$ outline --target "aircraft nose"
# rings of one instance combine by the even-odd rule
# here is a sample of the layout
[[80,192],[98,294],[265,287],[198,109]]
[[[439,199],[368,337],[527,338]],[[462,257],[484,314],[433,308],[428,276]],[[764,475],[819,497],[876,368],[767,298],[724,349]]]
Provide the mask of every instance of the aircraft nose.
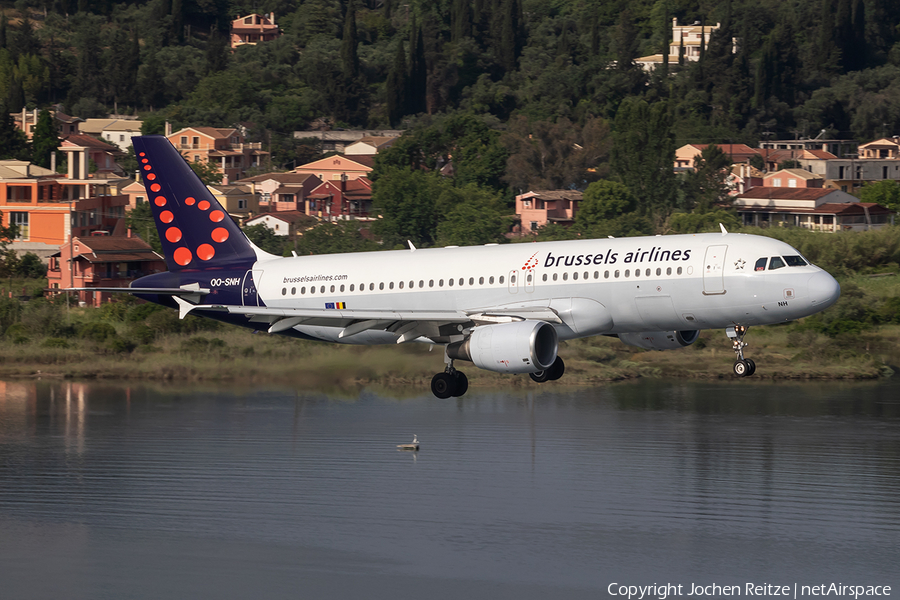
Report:
[[815,274],[809,279],[808,286],[809,295],[811,303],[817,310],[822,310],[834,304],[840,298],[840,287],[838,283],[831,275],[823,271]]

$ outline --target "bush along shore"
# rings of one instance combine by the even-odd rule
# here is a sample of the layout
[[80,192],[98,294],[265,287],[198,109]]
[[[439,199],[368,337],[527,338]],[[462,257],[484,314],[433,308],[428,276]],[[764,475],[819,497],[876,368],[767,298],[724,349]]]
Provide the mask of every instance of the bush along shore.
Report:
[[[317,343],[252,332],[194,316],[179,321],[176,311],[126,297],[98,308],[68,306],[64,296],[45,298],[36,293],[29,299],[0,297],[0,323],[4,342],[0,348],[0,378],[47,377],[198,381],[216,380],[239,383],[267,382],[316,388],[348,388],[374,384],[392,387],[408,384],[424,385],[443,366],[441,348],[422,344],[370,347]],[[892,376],[900,364],[900,277],[876,273],[841,276],[842,300],[823,313],[791,324],[751,328],[746,353],[758,363],[756,379],[873,379]],[[615,338],[600,336],[561,343],[560,353],[567,365],[566,376],[557,384],[580,385],[645,377],[730,378],[734,354],[723,330],[704,331],[694,345],[680,350],[653,352],[626,346]],[[461,365],[475,386],[537,386],[526,376],[500,375]]]

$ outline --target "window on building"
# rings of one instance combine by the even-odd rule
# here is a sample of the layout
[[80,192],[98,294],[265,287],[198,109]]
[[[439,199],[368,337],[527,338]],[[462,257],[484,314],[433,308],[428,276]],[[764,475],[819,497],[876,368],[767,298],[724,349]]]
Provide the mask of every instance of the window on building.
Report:
[[791,188],[796,188],[797,186],[797,181],[794,179],[789,179],[788,182],[788,187]]
[[188,144],[188,140],[187,136],[181,136],[180,139],[180,143],[182,146],[186,146]]
[[782,183],[782,180],[779,178],[773,178],[773,186],[776,187],[781,187]]
[[18,240],[29,240],[29,213],[25,212],[11,212],[9,217],[10,225],[14,225],[17,227],[16,238]]
[[247,200],[245,199],[238,199],[238,209],[246,209],[247,207]]

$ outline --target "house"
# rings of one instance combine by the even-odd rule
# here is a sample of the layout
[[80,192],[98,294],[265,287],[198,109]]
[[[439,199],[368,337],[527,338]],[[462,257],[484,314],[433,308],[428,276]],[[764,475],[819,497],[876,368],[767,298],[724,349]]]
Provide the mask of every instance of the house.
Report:
[[329,221],[355,219],[369,219],[371,204],[372,183],[367,177],[360,177],[355,179],[343,179],[339,181],[324,181],[309,194],[306,199],[305,214]]
[[827,151],[823,150],[793,149],[771,149],[767,148],[757,150],[764,161],[765,168],[767,172],[777,171],[784,162],[791,161],[795,161],[800,164],[805,169],[811,172],[815,172],[815,170],[808,168],[806,161],[825,161],[837,159],[837,156]]
[[259,196],[251,186],[245,185],[222,185],[214,184],[207,186],[213,195],[233,220],[240,225],[259,212]]
[[118,219],[124,216],[129,197],[112,193],[115,187],[110,180],[88,178],[84,151],[69,146],[70,176],[60,176],[54,172],[23,161],[0,161],[0,207],[4,225],[14,224],[18,225],[18,236],[10,245],[17,253],[32,252],[45,259],[75,236],[87,236],[96,231],[112,231]]
[[[699,60],[701,43],[707,47],[712,33],[721,27],[719,23],[714,26],[705,26],[696,21],[693,25],[677,25],[677,18],[672,18],[672,37],[669,44],[668,57],[668,64],[677,66],[680,62],[680,57],[683,51],[684,61],[694,62]],[[663,54],[656,54],[635,59],[635,63],[642,67],[646,71],[650,71],[664,62],[666,58]]]
[[744,225],[760,226],[799,227],[820,231],[832,232],[881,228],[893,223],[893,213],[888,209],[872,203],[859,203],[855,197],[838,190],[827,188],[756,187],[734,198],[734,205]]
[[816,159],[804,157],[797,160],[803,169],[824,177],[824,187],[836,189],[855,194],[865,183],[881,181],[887,179],[900,180],[900,160],[889,158],[871,158],[867,159],[845,158]]
[[725,183],[730,189],[729,195],[733,196],[744,192],[754,187],[762,186],[764,174],[753,166],[745,163],[741,163],[733,165],[730,173],[726,178]]
[[805,150],[811,151],[815,150],[827,152],[835,157],[844,156],[857,153],[858,142],[854,140],[816,139],[782,140],[768,140],[759,143],[759,148],[763,150],[788,150],[798,152]]
[[884,138],[860,145],[858,149],[858,157],[862,159],[873,159],[877,158],[884,159],[896,159],[900,158],[900,136],[894,136],[892,139]]
[[520,224],[518,234],[523,235],[534,234],[542,227],[550,223],[556,223],[564,225],[571,225],[574,221],[577,211],[578,204],[582,199],[582,193],[576,190],[537,190],[516,196],[516,214],[519,218]]
[[344,152],[344,156],[369,155],[371,156],[376,154],[380,151],[391,147],[398,138],[386,136],[366,136],[353,143],[346,146]]
[[[72,134],[61,138],[59,150],[67,155],[68,177],[75,179],[101,178],[103,179],[120,178],[125,174],[116,162],[117,158],[124,155],[117,147],[86,134]],[[89,172],[92,166],[96,167],[94,173]]]
[[316,223],[315,219],[299,211],[281,211],[279,212],[263,213],[247,220],[244,224],[245,227],[261,224],[269,228],[278,236],[284,236],[295,235],[300,231],[304,230]]
[[[67,135],[76,134],[80,133],[79,126],[83,119],[67,115],[58,110],[50,110],[53,119],[60,137]],[[33,130],[39,118],[40,111],[35,108],[30,114],[24,107],[21,113],[11,113],[16,127],[25,132],[29,140],[33,135]]]
[[282,34],[279,27],[275,23],[274,12],[266,16],[253,13],[233,20],[231,24],[230,45],[232,49],[245,45],[255,45],[262,42],[272,41]]
[[254,193],[259,195],[258,203],[260,210],[273,212],[278,211],[301,211],[305,213],[306,197],[323,181],[311,173],[300,173],[288,172],[286,173],[269,173],[239,180],[234,183],[249,185]]
[[[157,253],[144,241],[125,228],[124,221],[120,220],[112,235],[92,235],[72,238],[49,257],[48,284],[51,289],[75,287],[127,287],[137,278],[167,270],[163,256]],[[80,302],[98,307],[116,294],[102,291],[82,291],[77,293]]]
[[207,162],[213,164],[223,176],[222,183],[226,184],[244,177],[248,169],[260,167],[262,160],[270,154],[263,150],[261,142],[247,143],[239,129],[203,127],[188,127],[174,133],[167,132],[166,136],[189,162]]
[[117,147],[120,151],[125,152],[132,146],[131,138],[140,135],[143,122],[135,118],[110,118],[104,119],[88,118],[80,126],[80,132],[105,141]]
[[784,169],[766,175],[763,179],[763,187],[810,188],[823,188],[824,177],[802,169]]
[[351,157],[332,156],[299,166],[291,172],[295,173],[316,175],[321,181],[340,181],[344,179],[351,180],[367,176],[374,166],[374,160],[372,156],[359,155]]
[[404,130],[329,130],[316,130],[294,131],[292,136],[296,139],[314,139],[319,141],[321,145],[321,152],[325,153],[332,152],[344,153],[347,146],[368,137],[373,137],[377,138],[384,137],[396,138],[402,134]]
[[[676,150],[674,169],[677,172],[689,170],[693,171],[695,158],[701,154],[703,150],[712,144],[687,144]],[[713,144],[719,147],[722,152],[729,155],[732,164],[743,163],[748,162],[751,157],[758,154],[758,151],[744,144]]]

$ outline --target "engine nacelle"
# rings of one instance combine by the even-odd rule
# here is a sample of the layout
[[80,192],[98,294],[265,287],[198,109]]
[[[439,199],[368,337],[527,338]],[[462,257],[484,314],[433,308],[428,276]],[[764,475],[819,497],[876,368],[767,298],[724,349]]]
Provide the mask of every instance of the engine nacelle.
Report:
[[557,357],[558,345],[558,335],[553,326],[543,321],[527,320],[523,321],[476,327],[468,339],[447,345],[447,353],[450,358],[470,361],[480,368],[491,371],[506,373],[531,373],[545,370],[553,364]]
[[624,343],[629,345],[652,350],[662,350],[675,349],[693,344],[699,337],[699,330],[686,330],[684,331],[665,331],[633,333],[624,333],[618,334],[619,339]]

